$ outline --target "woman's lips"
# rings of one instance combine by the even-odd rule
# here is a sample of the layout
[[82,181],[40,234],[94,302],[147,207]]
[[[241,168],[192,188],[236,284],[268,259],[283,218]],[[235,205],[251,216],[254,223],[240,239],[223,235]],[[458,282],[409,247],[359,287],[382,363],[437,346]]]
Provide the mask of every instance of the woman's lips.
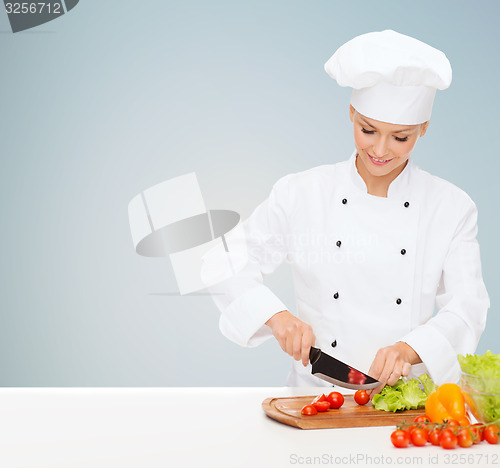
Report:
[[392,159],[383,160],[381,159],[376,159],[367,153],[372,163],[378,166],[383,166],[389,163]]

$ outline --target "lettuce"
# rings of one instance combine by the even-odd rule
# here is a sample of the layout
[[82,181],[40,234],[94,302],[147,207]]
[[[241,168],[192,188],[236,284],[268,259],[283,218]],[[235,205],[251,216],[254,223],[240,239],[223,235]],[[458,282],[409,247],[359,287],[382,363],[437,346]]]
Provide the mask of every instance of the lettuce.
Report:
[[395,412],[396,411],[405,409],[405,402],[402,401],[402,394],[396,391],[388,394],[383,395],[380,393],[375,395],[372,400],[372,404],[377,410],[391,411]]
[[419,381],[416,379],[411,379],[406,382],[406,384],[398,388],[402,393],[402,398],[407,402],[406,409],[417,409],[425,406],[427,395],[420,389],[419,385]]
[[437,389],[437,386],[432,380],[428,374],[421,374],[418,378],[421,382],[424,388],[424,391],[427,396],[431,393]]
[[[417,379],[407,379],[401,378],[392,386],[386,385],[379,394],[375,395],[372,400],[373,407],[379,410],[390,411],[395,412],[400,410],[417,409],[425,407],[427,395],[437,387],[427,374],[423,374]],[[424,388],[424,391],[420,387],[420,382]]]
[[475,416],[480,418],[485,422],[492,422],[500,419],[500,355],[494,354],[489,350],[483,355],[458,355],[458,358],[462,372],[470,375],[462,375],[462,388],[465,394],[467,402],[471,408]]
[[474,390],[487,393],[500,394],[500,354],[494,354],[489,350],[483,355],[458,355],[458,358],[462,372],[479,377],[473,381],[477,384],[474,386]]

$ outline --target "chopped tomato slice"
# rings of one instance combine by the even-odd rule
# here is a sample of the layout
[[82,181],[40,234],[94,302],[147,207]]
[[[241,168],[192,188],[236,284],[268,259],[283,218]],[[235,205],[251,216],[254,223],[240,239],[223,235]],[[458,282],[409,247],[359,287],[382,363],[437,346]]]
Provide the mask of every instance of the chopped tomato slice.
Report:
[[322,412],[327,411],[330,407],[330,403],[327,401],[319,401],[313,404],[313,405],[317,410],[318,412]]
[[317,409],[312,405],[306,405],[302,408],[301,413],[303,415],[308,415],[306,416],[316,415],[317,413]]
[[328,401],[328,400],[325,394],[321,394],[314,398],[314,400],[310,403],[313,405],[318,402]]

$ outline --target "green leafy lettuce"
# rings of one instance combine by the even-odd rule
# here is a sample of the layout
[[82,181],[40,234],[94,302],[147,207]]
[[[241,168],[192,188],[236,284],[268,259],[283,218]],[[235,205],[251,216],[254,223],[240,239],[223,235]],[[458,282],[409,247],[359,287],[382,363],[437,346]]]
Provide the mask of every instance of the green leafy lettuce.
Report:
[[467,401],[475,413],[479,414],[485,422],[492,422],[500,419],[500,354],[494,354],[489,350],[483,355],[458,355],[458,359],[463,373],[470,374],[462,376],[462,387],[465,393]]
[[[416,379],[409,379],[401,378],[392,386],[386,385],[379,394],[375,395],[372,400],[373,407],[380,410],[395,412],[399,410],[416,409],[425,407],[427,395],[437,388],[428,374],[422,374]],[[422,384],[423,390],[420,387]]]
[[489,393],[500,394],[500,354],[494,354],[489,350],[483,355],[458,355],[460,366],[463,372],[479,377],[480,378],[474,380],[478,385],[474,389],[478,391]]
[[418,378],[421,382],[424,388],[424,391],[426,395],[428,395],[437,389],[437,386],[432,380],[428,374],[421,374]]

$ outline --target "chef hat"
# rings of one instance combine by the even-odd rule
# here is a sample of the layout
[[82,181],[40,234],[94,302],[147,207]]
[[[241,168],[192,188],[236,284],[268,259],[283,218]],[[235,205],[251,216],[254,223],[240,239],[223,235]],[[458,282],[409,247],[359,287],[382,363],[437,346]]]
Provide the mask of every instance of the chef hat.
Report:
[[370,118],[389,123],[409,125],[422,123],[430,119],[436,89],[447,89],[451,83],[452,75],[451,65],[444,53],[418,40],[391,30],[373,32],[358,36],[341,46],[325,64],[325,71],[342,86],[354,87],[350,103],[360,113]]

